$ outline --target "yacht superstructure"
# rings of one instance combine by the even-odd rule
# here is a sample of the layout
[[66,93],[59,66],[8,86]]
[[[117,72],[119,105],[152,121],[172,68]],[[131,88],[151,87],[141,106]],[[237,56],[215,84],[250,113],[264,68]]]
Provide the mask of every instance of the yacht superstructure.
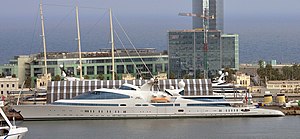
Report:
[[214,96],[215,95],[221,95],[225,96],[226,99],[231,100],[236,99],[241,100],[245,100],[247,101],[252,99],[252,95],[249,93],[247,89],[242,87],[238,84],[228,83],[225,81],[225,76],[228,76],[228,73],[222,73],[220,70],[219,74],[221,75],[217,79],[212,81],[212,87]]
[[262,109],[249,106],[244,106],[242,101],[227,101],[221,96],[181,96],[180,93],[184,90],[185,82],[178,82],[179,89],[175,89],[172,87],[163,91],[152,91],[152,87],[157,82],[152,79],[140,87],[129,84],[124,84],[118,89],[97,89],[93,91],[87,92],[68,100],[58,100],[51,104],[43,105],[17,105],[12,107],[17,111],[21,111],[19,113],[23,116],[24,120],[38,120],[61,119],[100,119],[123,118],[161,118],[184,117],[227,117],[258,116],[285,116],[282,112],[275,110]]

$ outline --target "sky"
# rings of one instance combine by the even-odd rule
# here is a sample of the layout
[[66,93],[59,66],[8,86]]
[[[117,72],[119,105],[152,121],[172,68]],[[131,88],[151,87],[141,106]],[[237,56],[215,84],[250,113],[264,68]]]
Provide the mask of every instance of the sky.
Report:
[[[43,3],[48,4],[75,5],[77,2],[79,6],[94,7],[101,7],[106,8],[110,7],[114,9],[117,13],[127,15],[142,15],[163,16],[161,15],[168,16],[172,15],[176,16],[178,12],[185,11],[191,11],[191,0],[76,0],[44,0]],[[300,0],[225,0],[225,11],[228,16],[260,16],[273,14],[271,15],[275,16],[285,15],[288,16],[295,15],[299,15],[298,9],[300,4]],[[10,17],[29,16],[34,15],[38,6],[39,0],[0,0],[1,3],[0,8],[0,17]]]

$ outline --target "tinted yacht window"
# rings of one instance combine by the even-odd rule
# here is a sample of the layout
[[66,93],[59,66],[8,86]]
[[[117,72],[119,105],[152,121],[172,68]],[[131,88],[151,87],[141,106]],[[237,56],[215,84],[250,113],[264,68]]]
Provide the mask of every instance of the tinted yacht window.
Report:
[[75,97],[72,99],[121,99],[130,98],[130,96],[116,93],[109,92],[99,91],[91,91],[93,92],[88,92]]

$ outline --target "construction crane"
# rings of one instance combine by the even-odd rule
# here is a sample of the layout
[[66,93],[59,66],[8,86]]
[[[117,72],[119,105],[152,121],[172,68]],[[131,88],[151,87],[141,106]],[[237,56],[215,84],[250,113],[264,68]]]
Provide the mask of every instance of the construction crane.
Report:
[[[209,16],[209,7],[207,3],[204,5],[206,5],[203,9],[203,14],[187,13],[179,13],[179,16],[185,16],[198,17],[203,19],[203,24],[204,40],[204,44],[203,48],[204,52],[204,78],[207,79],[208,77],[208,55],[207,57],[208,49],[208,37],[209,23],[209,19],[215,19],[214,15]],[[194,72],[195,70],[195,63],[194,65]],[[195,57],[194,59],[194,64],[195,62]]]

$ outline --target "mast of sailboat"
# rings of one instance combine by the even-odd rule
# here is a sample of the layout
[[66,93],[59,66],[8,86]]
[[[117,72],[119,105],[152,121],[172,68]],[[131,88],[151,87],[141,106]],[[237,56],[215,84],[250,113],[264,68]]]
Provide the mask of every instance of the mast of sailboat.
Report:
[[44,67],[45,65],[44,70],[44,75],[47,75],[47,65],[46,50],[46,41],[45,37],[44,22],[43,10],[42,5],[42,0],[40,0],[40,11],[41,25],[42,35],[42,39],[44,51]]
[[76,6],[76,18],[77,32],[77,38],[78,44],[79,58],[79,66],[80,76],[80,80],[84,79],[82,77],[82,61],[81,57],[82,59],[81,54],[81,49],[80,34],[79,20],[78,15],[78,6]]
[[112,11],[110,7],[109,11],[110,21],[110,26],[111,40],[111,45],[112,49],[111,47],[112,61],[112,80],[115,80],[115,69],[114,66],[115,68],[114,61],[114,50],[115,52],[114,44],[114,35],[113,30],[112,15]]

